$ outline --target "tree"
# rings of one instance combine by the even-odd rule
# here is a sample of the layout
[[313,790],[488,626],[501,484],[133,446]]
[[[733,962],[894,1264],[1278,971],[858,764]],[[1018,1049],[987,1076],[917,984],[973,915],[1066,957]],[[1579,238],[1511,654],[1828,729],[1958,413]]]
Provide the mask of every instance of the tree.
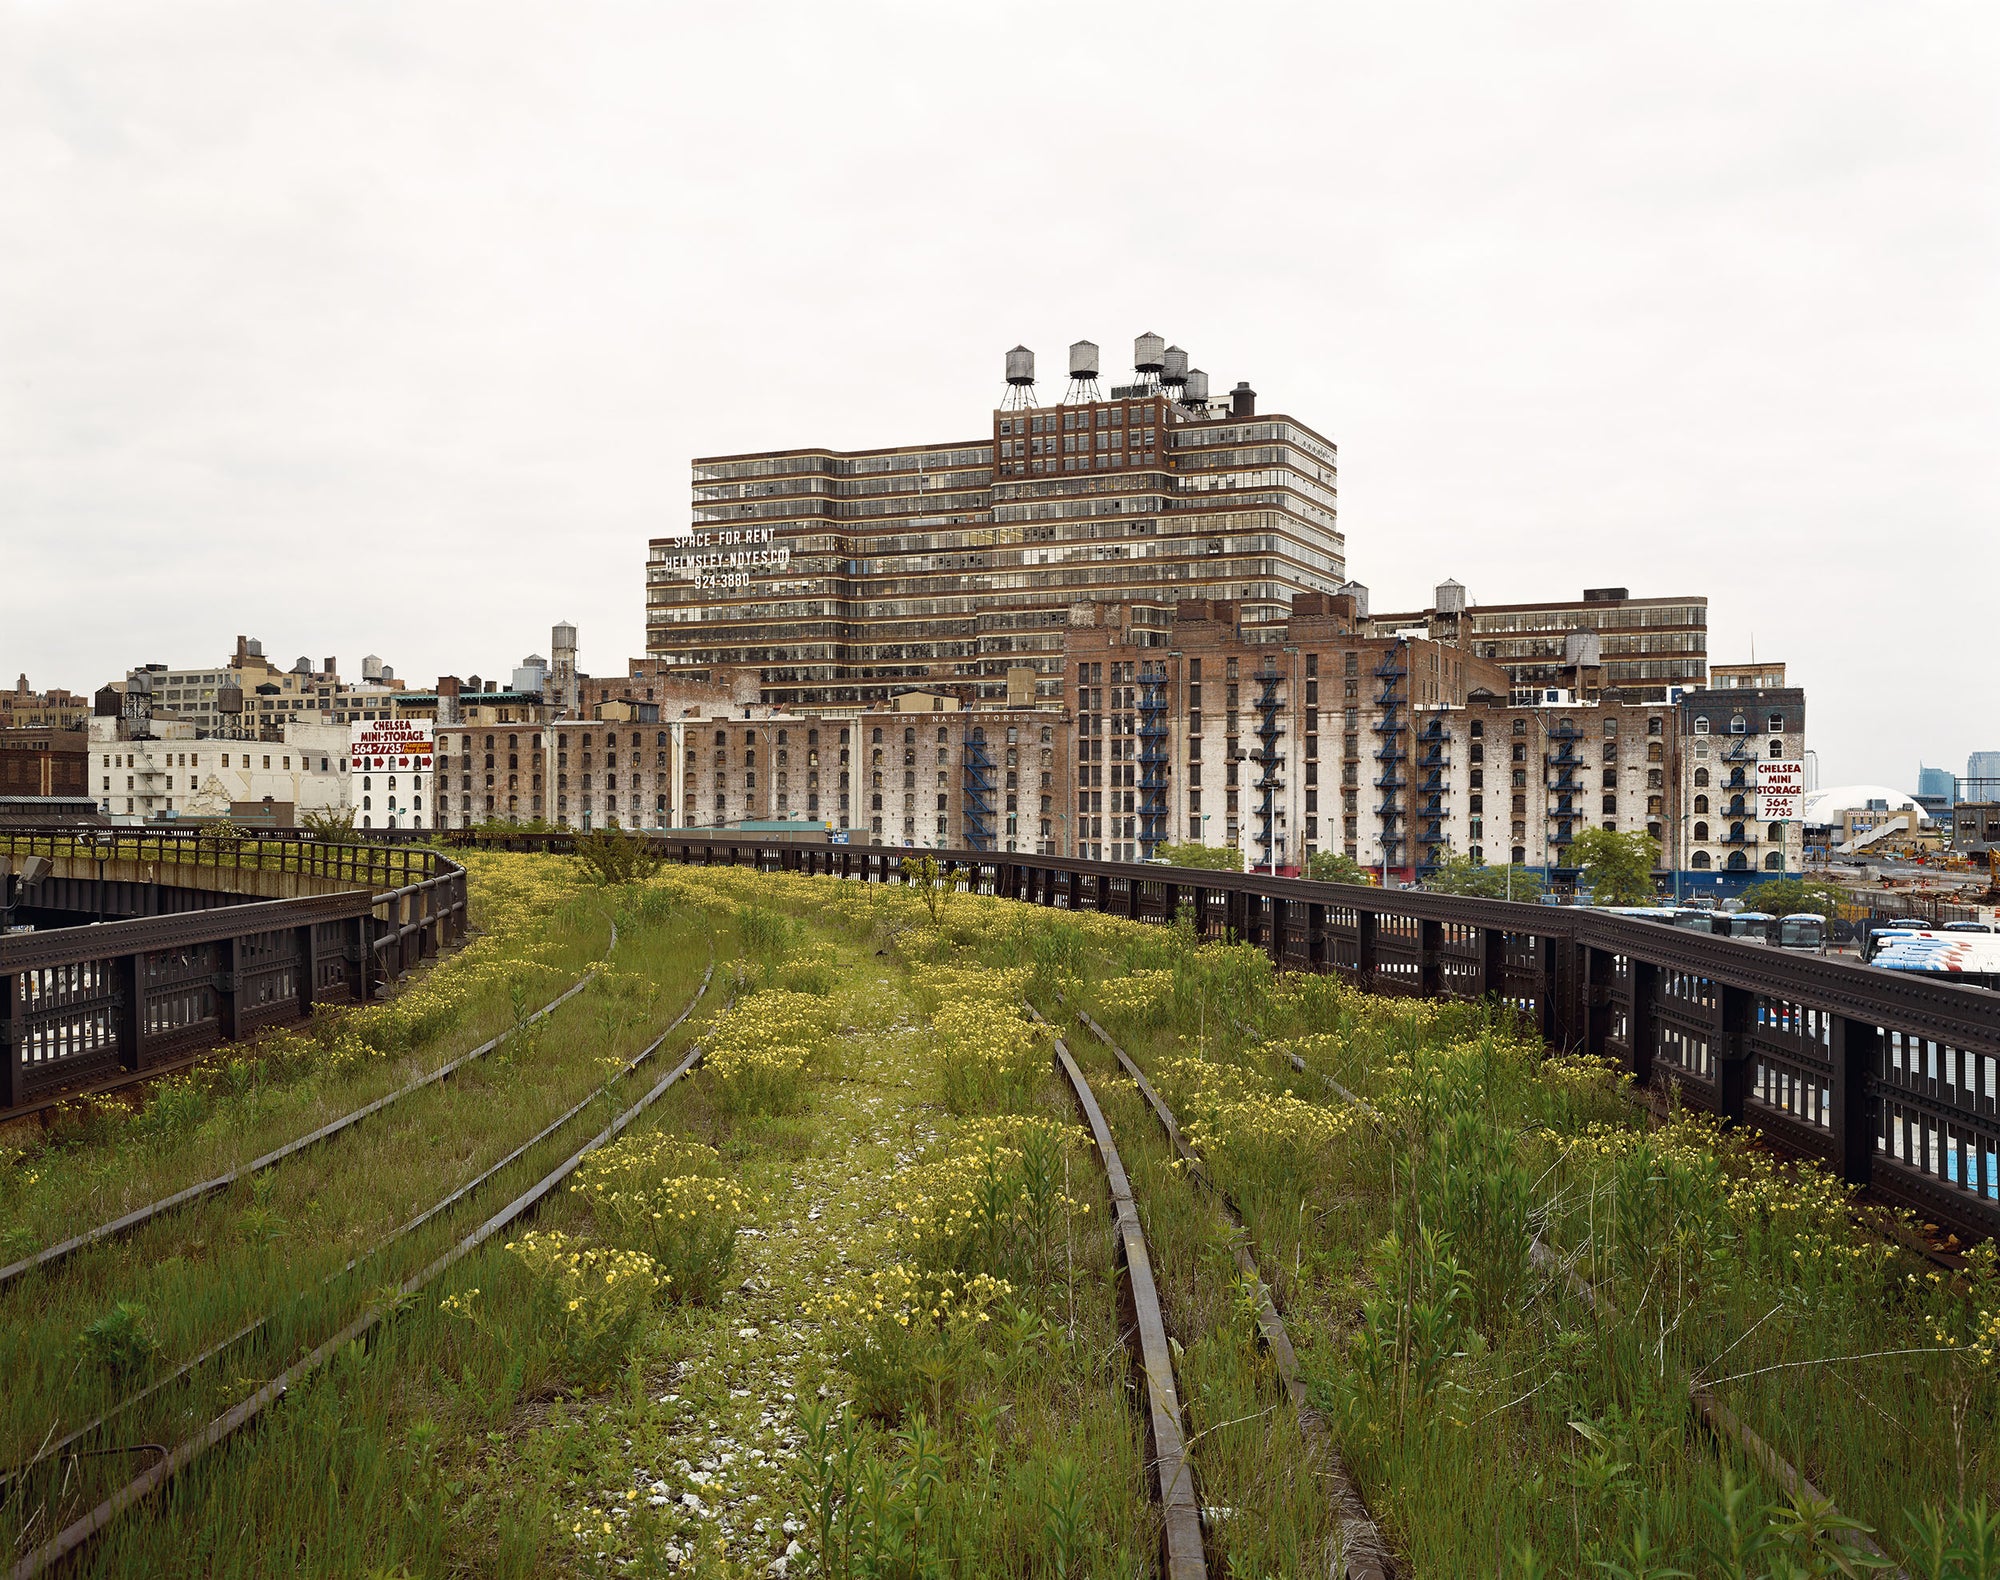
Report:
[[1818,914],[1830,920],[1835,919],[1840,898],[1839,891],[1823,880],[1783,877],[1764,881],[1747,889],[1743,896],[1745,908],[1780,916],[1799,913]]
[[575,843],[575,853],[586,872],[601,884],[613,885],[639,881],[649,877],[664,861],[663,853],[639,836],[607,831],[601,831],[580,836]]
[[1524,867],[1503,865],[1495,867],[1474,863],[1468,856],[1453,854],[1422,882],[1428,891],[1468,896],[1535,902],[1545,888],[1540,874]]
[[1660,843],[1644,832],[1621,833],[1589,826],[1579,831],[1569,848],[1569,863],[1582,869],[1584,882],[1592,889],[1594,902],[1601,905],[1644,905],[1656,898],[1653,874],[1660,858]]
[[1243,856],[1239,849],[1228,847],[1214,847],[1191,841],[1182,843],[1163,843],[1156,847],[1156,856],[1170,864],[1182,867],[1239,872],[1243,870]]
[[934,926],[940,922],[940,909],[947,895],[955,891],[957,878],[943,869],[933,855],[901,858],[900,873],[903,883],[917,888]]
[[1315,881],[1367,886],[1375,884],[1376,878],[1370,870],[1341,851],[1318,851],[1307,857],[1305,876]]
[[310,809],[299,816],[300,829],[313,833],[319,841],[341,843],[360,843],[361,837],[355,830],[355,810],[351,808]]

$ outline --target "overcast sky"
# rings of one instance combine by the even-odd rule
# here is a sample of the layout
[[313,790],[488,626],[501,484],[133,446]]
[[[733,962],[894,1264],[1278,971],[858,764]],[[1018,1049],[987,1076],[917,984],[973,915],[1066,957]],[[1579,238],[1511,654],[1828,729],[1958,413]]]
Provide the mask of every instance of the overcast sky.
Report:
[[571,618],[592,673],[642,653],[645,540],[687,518],[690,456],[814,443],[844,447],[983,437],[1009,345],[1031,345],[1056,396],[1067,342],[1088,336],[1121,371],[1141,330],[1184,345],[1220,390],[1239,379],[1338,442],[1349,568],[1381,609],[1421,606],[1448,575],[1485,603],[1578,596],[1584,585],[1710,598],[1712,661],[1781,657],[1804,688],[1823,780],[1914,785],[1915,767],[1997,747],[2000,235],[1995,233],[2000,6],[1859,4],[891,5],[0,3],[0,672],[85,690],[141,662],[218,663],[241,631],[277,658],[380,655],[408,680],[504,671]]

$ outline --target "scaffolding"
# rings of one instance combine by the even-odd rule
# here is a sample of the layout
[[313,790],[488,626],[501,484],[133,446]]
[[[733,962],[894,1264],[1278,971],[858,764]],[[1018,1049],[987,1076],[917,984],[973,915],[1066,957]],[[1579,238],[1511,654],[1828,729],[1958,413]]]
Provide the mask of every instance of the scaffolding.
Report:
[[964,754],[965,765],[964,820],[967,847],[974,850],[990,851],[995,848],[992,820],[994,815],[993,761],[987,749],[984,730],[976,728],[966,743]]
[[1142,662],[1138,698],[1139,832],[1142,859],[1151,859],[1167,836],[1168,807],[1167,688],[1165,665],[1155,662]]

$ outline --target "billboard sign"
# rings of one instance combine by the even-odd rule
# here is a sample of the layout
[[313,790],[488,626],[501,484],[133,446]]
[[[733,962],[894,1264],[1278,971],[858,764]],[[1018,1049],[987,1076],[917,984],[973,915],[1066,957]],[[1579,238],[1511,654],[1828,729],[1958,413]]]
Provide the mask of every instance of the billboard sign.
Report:
[[775,528],[768,526],[686,529],[665,534],[676,540],[677,548],[652,561],[666,573],[701,589],[723,589],[747,586],[752,575],[782,574],[788,567],[792,549],[776,542]]
[[1757,800],[1759,820],[1766,822],[1796,822],[1801,820],[1805,789],[1804,763],[1798,760],[1768,760],[1757,764]]
[[350,763],[352,772],[397,771],[428,772],[431,767],[433,745],[431,723],[423,720],[394,719],[358,721],[350,726]]

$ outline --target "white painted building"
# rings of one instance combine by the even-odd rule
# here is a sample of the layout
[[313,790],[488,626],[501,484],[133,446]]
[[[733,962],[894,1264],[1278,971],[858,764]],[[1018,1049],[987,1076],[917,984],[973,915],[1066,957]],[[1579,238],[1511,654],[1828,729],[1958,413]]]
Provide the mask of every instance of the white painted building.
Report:
[[355,829],[424,829],[436,826],[436,798],[433,771],[433,726],[428,720],[382,719],[350,724],[346,753],[347,805],[354,810]]
[[89,721],[91,791],[103,813],[119,823],[141,823],[182,818],[224,818],[267,803],[283,811],[287,824],[310,812],[337,811],[347,804],[348,776],[347,726],[299,723],[286,726],[283,740],[271,741],[199,736],[193,723],[176,719],[133,720],[99,715]]

